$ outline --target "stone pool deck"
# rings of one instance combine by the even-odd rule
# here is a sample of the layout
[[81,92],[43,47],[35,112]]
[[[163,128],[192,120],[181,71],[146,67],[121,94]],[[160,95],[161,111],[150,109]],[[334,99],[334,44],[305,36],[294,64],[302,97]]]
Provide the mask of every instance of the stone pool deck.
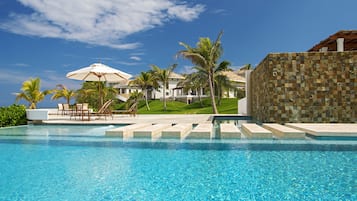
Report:
[[[106,124],[110,125],[117,124],[126,124],[131,125],[129,134],[123,134],[124,127],[116,131],[108,131],[107,135],[120,137],[129,136],[135,137],[134,132],[139,133],[138,129],[142,132],[144,132],[146,126],[148,131],[147,136],[151,136],[153,131],[149,130],[149,126],[155,124],[183,125],[187,124],[196,125],[184,133],[174,134],[176,135],[164,133],[167,130],[171,130],[175,128],[163,128],[155,134],[155,137],[162,136],[163,132],[165,137],[184,138],[195,138],[198,136],[205,135],[204,139],[217,137],[209,132],[214,130],[210,114],[194,114],[172,115],[164,115],[160,114],[154,115],[138,115],[134,116],[126,115],[114,115],[114,118],[108,117],[105,120],[104,116],[100,119],[93,117],[89,121],[76,119],[71,119],[67,116],[51,114],[48,120],[42,122],[45,124]],[[224,123],[221,127],[221,139],[229,139],[250,138],[257,139],[266,138],[289,139],[303,139],[306,137],[352,137],[353,139],[357,139],[357,123],[342,124],[298,123],[291,123],[283,125],[271,124],[260,125],[249,123],[251,124],[242,124],[240,131],[232,122],[232,125],[224,125],[228,123]],[[268,137],[265,135],[260,135],[262,131],[271,133]],[[133,124],[138,125],[133,128]]]

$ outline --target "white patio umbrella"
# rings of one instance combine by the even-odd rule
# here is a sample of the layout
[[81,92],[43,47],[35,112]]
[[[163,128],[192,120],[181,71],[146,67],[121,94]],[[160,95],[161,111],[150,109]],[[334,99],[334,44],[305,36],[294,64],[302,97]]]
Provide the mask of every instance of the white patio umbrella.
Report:
[[[72,79],[88,81],[100,81],[115,82],[119,82],[126,81],[132,77],[131,75],[116,69],[110,67],[101,63],[95,63],[87,67],[86,67],[67,73],[66,77]],[[100,104],[102,104],[101,89],[99,89],[100,97]]]

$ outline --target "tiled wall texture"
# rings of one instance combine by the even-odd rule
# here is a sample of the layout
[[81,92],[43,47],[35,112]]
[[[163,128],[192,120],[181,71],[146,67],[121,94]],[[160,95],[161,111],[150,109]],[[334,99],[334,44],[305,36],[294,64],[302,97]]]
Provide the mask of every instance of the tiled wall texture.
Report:
[[342,123],[357,123],[356,117],[357,113],[357,51],[351,51],[347,52],[316,52],[268,54],[266,58],[258,65],[251,75],[251,110],[253,118],[259,122],[272,122],[281,123],[294,122],[317,123],[329,123],[333,122]]

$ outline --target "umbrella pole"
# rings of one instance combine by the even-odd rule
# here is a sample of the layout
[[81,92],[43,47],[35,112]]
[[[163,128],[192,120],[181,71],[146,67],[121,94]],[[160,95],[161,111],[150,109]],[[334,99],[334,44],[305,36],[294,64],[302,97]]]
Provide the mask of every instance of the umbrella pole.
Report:
[[102,107],[103,103],[102,90],[101,81],[99,81],[98,84],[99,100],[99,105],[98,109]]

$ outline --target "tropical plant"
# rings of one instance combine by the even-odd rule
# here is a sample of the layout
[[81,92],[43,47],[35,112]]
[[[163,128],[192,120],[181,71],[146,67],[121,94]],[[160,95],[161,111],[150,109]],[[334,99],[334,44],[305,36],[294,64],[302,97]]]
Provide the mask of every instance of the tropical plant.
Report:
[[222,61],[215,70],[215,75],[216,73],[215,80],[215,85],[217,90],[218,104],[219,105],[221,105],[221,100],[223,96],[223,92],[226,90],[230,90],[228,89],[233,87],[232,86],[231,82],[228,77],[224,74],[221,72],[228,71],[232,71],[232,69],[228,67],[231,65],[230,62],[226,61]]
[[218,74],[215,78],[215,84],[217,91],[218,103],[216,104],[221,105],[221,99],[223,98],[223,94],[225,90],[230,90],[228,89],[232,87],[232,85],[230,81],[227,76],[222,74]]
[[[127,110],[128,109],[134,104],[136,104],[136,108],[138,106],[139,102],[139,100],[143,98],[143,96],[144,96],[142,92],[135,91],[131,93],[129,98],[126,103]],[[136,109],[137,111],[137,108]]]
[[55,87],[57,88],[53,90],[54,92],[53,97],[52,95],[51,99],[54,100],[61,98],[65,98],[67,104],[70,104],[70,100],[74,97],[75,97],[76,93],[74,90],[70,90],[66,88],[67,87],[61,84],[60,84]]
[[17,102],[21,99],[23,99],[29,102],[29,108],[32,109],[36,109],[37,107],[37,103],[41,101],[45,98],[45,96],[52,93],[52,90],[50,90],[40,91],[40,86],[41,82],[40,78],[31,78],[28,80],[23,82],[21,90],[23,92],[17,93],[16,94],[16,102]]
[[14,126],[23,125],[27,123],[26,112],[26,107],[23,105],[19,105],[13,104],[13,105],[6,107],[0,107],[0,127]]
[[149,111],[150,109],[148,102],[148,92],[150,89],[157,88],[158,84],[157,79],[155,79],[155,78],[151,72],[141,72],[139,76],[138,76],[128,84],[131,85],[136,86],[140,88],[143,90],[145,94],[145,101],[147,110]]
[[198,42],[194,48],[182,42],[178,43],[186,49],[178,52],[178,55],[190,60],[196,66],[195,68],[201,73],[206,74],[208,78],[208,82],[210,93],[212,108],[214,114],[217,114],[218,112],[215,100],[215,94],[214,85],[215,77],[217,72],[221,66],[221,64],[218,64],[218,61],[221,56],[223,52],[223,49],[221,45],[221,39],[223,32],[220,32],[215,42],[213,42],[208,38],[200,38]]
[[151,65],[153,74],[156,79],[161,82],[163,91],[163,102],[165,112],[167,110],[166,99],[166,88],[168,87],[169,77],[170,75],[173,71],[176,68],[177,64],[173,64],[165,69],[161,69],[161,68],[155,65]]
[[207,76],[205,76],[202,74],[197,72],[193,72],[193,73],[185,75],[185,79],[179,82],[178,85],[179,86],[184,88],[182,89],[186,92],[195,91],[195,93],[198,97],[201,105],[203,107],[201,96],[202,96],[202,89],[207,86]]
[[115,88],[106,86],[105,82],[88,81],[83,83],[81,89],[77,90],[76,94],[76,101],[79,102],[84,102],[89,103],[89,106],[95,109],[99,109],[104,101],[106,101],[110,99],[114,99],[117,94],[117,90]]

